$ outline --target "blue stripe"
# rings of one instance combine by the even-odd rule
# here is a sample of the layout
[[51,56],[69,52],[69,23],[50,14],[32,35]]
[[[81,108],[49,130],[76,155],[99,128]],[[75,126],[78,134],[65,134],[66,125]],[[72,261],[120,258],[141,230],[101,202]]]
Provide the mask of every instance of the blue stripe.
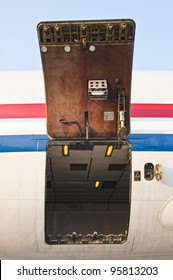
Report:
[[131,143],[132,147],[132,151],[173,151],[173,134],[132,134],[128,137],[128,141]]
[[[10,135],[8,136],[0,136],[0,152],[37,152],[46,151],[46,147],[48,143],[50,140],[47,135]],[[132,151],[173,151],[173,134],[131,134],[128,138],[128,140],[132,147]]]
[[37,152],[46,151],[46,146],[49,141],[49,139],[47,135],[11,135],[9,136],[0,136],[0,152]]

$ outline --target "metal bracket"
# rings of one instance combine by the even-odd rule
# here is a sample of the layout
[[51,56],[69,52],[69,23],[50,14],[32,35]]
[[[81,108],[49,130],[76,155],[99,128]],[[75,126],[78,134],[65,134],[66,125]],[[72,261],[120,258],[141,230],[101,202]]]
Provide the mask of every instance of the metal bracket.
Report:
[[119,138],[121,142],[121,140],[126,137],[126,131],[125,118],[126,106],[125,101],[126,96],[125,89],[124,87],[119,87],[118,89],[117,87],[118,102],[117,119],[117,124],[118,138]]
[[163,168],[161,164],[159,163],[155,165],[155,177],[157,181],[162,181],[163,177]]

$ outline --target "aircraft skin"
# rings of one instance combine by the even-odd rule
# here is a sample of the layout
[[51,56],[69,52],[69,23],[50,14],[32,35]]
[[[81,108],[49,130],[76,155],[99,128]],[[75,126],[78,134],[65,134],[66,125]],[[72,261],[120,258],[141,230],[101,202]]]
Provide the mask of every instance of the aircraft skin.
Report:
[[[134,71],[132,77],[131,116],[130,122],[131,130],[128,139],[132,147],[131,158],[132,163],[131,180],[131,206],[128,238],[124,244],[111,244],[51,245],[45,244],[45,221],[44,217],[45,207],[45,180],[46,146],[49,141],[46,128],[45,100],[42,71],[30,71],[22,72],[0,72],[0,158],[1,174],[0,197],[0,259],[7,259],[173,259],[173,253],[173,124],[173,98],[172,89],[173,72],[145,71]],[[149,162],[161,166],[162,176],[159,180],[154,179],[150,181],[144,179],[144,165]],[[141,181],[136,181],[134,177],[134,171],[141,171]]]

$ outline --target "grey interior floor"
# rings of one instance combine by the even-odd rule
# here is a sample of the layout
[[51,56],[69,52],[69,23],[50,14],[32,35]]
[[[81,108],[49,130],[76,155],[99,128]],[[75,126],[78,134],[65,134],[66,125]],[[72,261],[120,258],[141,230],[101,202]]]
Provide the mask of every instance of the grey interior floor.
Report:
[[[64,157],[62,154],[62,145],[56,145],[48,147],[47,166],[46,168],[47,172],[46,207],[45,220],[46,218],[46,236],[51,236],[55,239],[58,234],[64,236],[74,233],[81,234],[85,236],[96,232],[104,235],[117,234],[123,234],[128,231],[128,227],[130,212],[130,200],[129,202],[131,164],[129,158],[129,146],[126,142],[120,149],[114,149],[110,157],[105,156],[107,145],[102,145],[94,146],[89,150],[83,150],[72,147],[69,152],[69,156]],[[99,181],[99,187],[95,187],[95,181]]]
[[[62,235],[69,234],[75,232],[80,233],[84,235],[92,233],[96,231],[100,234],[108,235],[109,234],[118,234],[123,233],[127,230],[129,214],[129,203],[121,205],[116,205],[117,209],[113,210],[103,209],[107,207],[102,204],[102,208],[98,203],[95,203],[95,207],[98,210],[92,210],[92,205],[87,204],[87,209],[83,206],[84,209],[81,209],[77,211],[73,210],[67,210],[62,211],[57,209],[53,210],[49,209],[46,213],[47,227],[47,234],[54,236],[60,234],[64,234]],[[56,206],[59,207],[58,203]]]

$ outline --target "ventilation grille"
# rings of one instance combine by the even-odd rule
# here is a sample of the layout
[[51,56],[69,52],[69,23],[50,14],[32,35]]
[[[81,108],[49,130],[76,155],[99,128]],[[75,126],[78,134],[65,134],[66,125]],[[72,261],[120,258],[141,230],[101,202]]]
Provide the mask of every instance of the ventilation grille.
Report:
[[108,98],[108,93],[107,80],[89,80],[88,83],[88,99],[91,100],[107,100]]

